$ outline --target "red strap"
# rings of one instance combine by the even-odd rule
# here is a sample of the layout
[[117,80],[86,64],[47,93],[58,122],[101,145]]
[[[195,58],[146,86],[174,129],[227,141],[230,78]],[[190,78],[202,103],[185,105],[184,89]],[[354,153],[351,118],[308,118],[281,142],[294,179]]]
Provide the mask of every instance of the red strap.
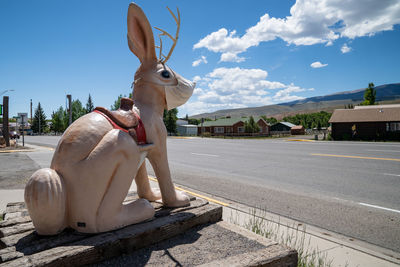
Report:
[[[142,145],[147,143],[146,138],[146,134],[144,126],[142,121],[138,115],[136,113],[135,115],[138,119],[139,123],[138,124],[135,128],[138,141],[138,145]],[[127,133],[129,133],[129,131],[119,126],[105,114],[102,112],[98,110],[94,110],[93,112],[100,114],[108,120],[115,130],[116,129],[121,130]]]
[[139,120],[139,124],[135,127],[136,131],[137,139],[138,139],[138,143],[139,145],[143,145],[147,143],[146,139],[146,135],[145,128],[142,121],[138,115],[135,116],[137,116]]

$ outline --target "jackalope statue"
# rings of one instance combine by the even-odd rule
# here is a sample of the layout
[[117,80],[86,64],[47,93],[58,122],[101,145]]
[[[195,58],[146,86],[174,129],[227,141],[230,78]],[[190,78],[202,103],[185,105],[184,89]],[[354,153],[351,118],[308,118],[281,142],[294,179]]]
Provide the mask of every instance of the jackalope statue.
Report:
[[[154,210],[149,201],[161,199],[165,206],[176,207],[189,205],[189,197],[175,190],[171,178],[167,156],[166,140],[167,132],[163,122],[163,111],[184,104],[192,94],[195,84],[185,79],[176,73],[165,64],[170,57],[178,39],[180,20],[179,9],[177,15],[168,9],[176,21],[177,29],[175,37],[160,29],[160,36],[167,36],[172,39],[173,45],[166,57],[162,53],[162,43],[160,43],[160,57],[156,56],[153,32],[145,15],[139,6],[131,2],[128,11],[128,43],[130,50],[139,58],[141,65],[135,73],[133,99],[122,98],[120,108],[116,111],[109,111],[103,108],[99,108],[75,121],[65,132],[59,142],[53,157],[50,168],[40,169],[33,174],[25,187],[25,201],[32,220],[38,234],[51,235],[61,232],[65,227],[70,227],[80,232],[89,233],[105,232],[150,219],[154,216]],[[150,187],[144,160],[147,156],[159,181],[160,192]],[[134,178],[137,185],[139,200],[126,204],[122,204]]]

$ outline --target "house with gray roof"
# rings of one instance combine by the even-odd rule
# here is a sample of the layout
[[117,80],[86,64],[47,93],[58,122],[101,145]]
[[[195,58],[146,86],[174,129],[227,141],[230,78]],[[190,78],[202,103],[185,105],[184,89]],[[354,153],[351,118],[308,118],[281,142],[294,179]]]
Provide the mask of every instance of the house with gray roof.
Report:
[[290,134],[291,128],[297,125],[295,125],[289,122],[277,122],[271,126],[271,130],[272,134]]
[[189,124],[187,120],[183,120],[179,119],[176,121],[177,127],[177,133],[181,136],[193,136],[197,135],[198,130],[197,129],[197,125]]

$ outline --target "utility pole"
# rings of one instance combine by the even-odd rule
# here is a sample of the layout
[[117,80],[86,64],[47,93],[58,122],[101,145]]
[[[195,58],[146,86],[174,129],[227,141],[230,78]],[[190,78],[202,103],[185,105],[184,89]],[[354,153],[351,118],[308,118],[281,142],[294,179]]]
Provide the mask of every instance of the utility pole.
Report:
[[8,110],[9,98],[8,96],[4,96],[3,99],[3,137],[5,138],[6,146],[7,147],[11,146],[10,145],[9,134],[9,126],[8,128],[9,122],[9,112]]
[[30,99],[30,123],[32,124],[33,123],[32,112],[32,99]]
[[73,124],[72,123],[72,116],[71,101],[71,96],[69,93],[67,96],[68,101],[68,105],[69,121],[69,125]]
[[22,142],[24,147],[24,129],[25,131],[24,127],[25,123],[25,118],[28,116],[21,116],[22,131]]

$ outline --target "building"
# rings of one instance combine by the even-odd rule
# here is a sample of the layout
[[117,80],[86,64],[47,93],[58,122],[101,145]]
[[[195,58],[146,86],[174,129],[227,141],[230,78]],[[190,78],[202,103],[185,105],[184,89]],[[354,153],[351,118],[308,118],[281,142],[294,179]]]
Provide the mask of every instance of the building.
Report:
[[279,122],[274,124],[271,127],[271,134],[289,134],[292,132],[290,132],[292,127],[297,126],[289,122]]
[[358,106],[353,109],[336,109],[333,113],[329,121],[331,123],[332,131],[331,135],[334,140],[349,140],[353,139],[358,140],[400,140],[400,105],[373,105],[371,106]]
[[304,135],[305,133],[305,128],[301,125],[295,125],[297,126],[293,126],[290,131],[291,133],[291,135]]
[[[9,122],[8,127],[10,132],[11,131],[22,131],[22,125],[18,123],[14,122]],[[24,128],[25,130],[30,129],[31,125],[31,124],[27,122],[26,124],[25,122]],[[2,131],[3,125],[3,123],[0,123],[0,131]]]
[[[198,135],[206,134],[210,134],[212,136],[245,136],[250,134],[245,132],[245,122],[249,120],[249,117],[239,118],[233,118],[227,117],[229,118],[220,119],[213,121],[206,121],[198,125]],[[270,126],[263,118],[259,117],[254,117],[255,122],[257,123],[260,128],[259,133],[255,133],[250,135],[266,136],[270,134]]]
[[177,131],[179,135],[184,136],[190,136],[197,135],[197,125],[188,124],[188,121],[179,119],[176,121],[177,127]]

